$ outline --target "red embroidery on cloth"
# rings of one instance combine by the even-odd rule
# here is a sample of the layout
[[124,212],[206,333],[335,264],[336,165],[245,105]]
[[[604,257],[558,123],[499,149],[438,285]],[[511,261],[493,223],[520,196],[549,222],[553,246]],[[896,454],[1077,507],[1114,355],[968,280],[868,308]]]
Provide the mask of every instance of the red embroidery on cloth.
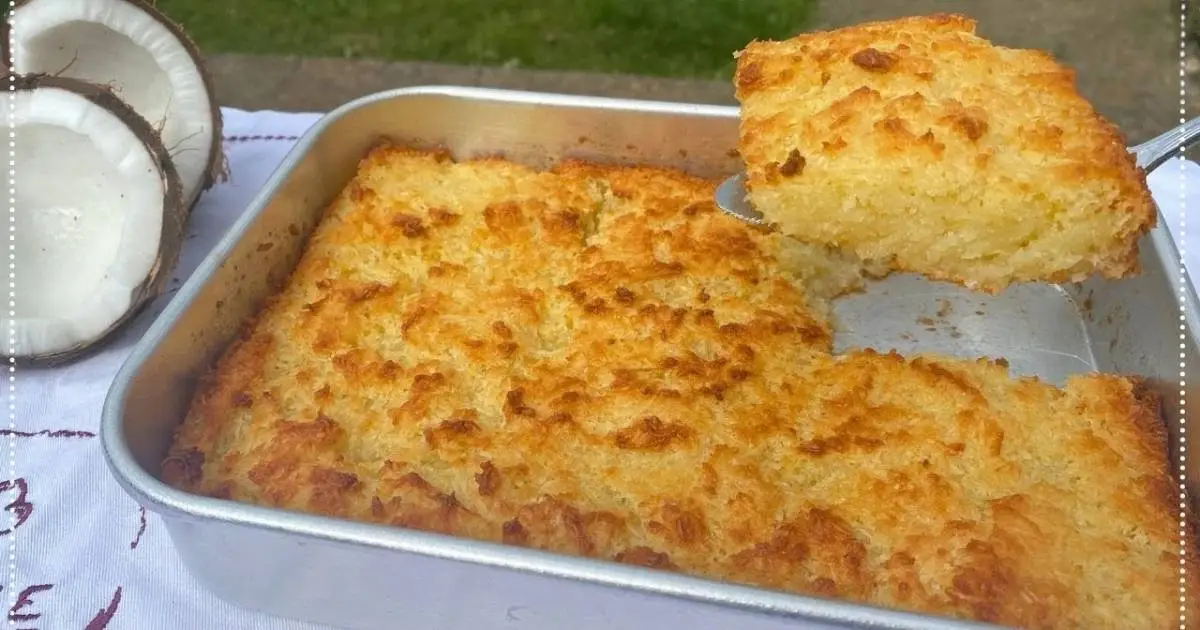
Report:
[[40,612],[25,611],[33,607],[35,603],[32,598],[36,593],[48,591],[52,589],[53,585],[46,584],[30,585],[18,593],[16,601],[10,609],[8,615],[8,620],[14,622],[28,622],[37,620],[42,616]]
[[141,507],[139,510],[139,527],[134,538],[130,544],[130,549],[136,549],[146,529],[147,524],[145,507]]
[[229,143],[265,141],[294,141],[298,140],[300,136],[286,135],[235,135],[233,136],[226,136],[222,139]]
[[55,430],[44,430],[32,432],[7,429],[0,429],[0,437],[18,437],[27,438],[40,437],[63,438],[90,438],[97,437],[95,433],[87,431],[63,429]]
[[34,505],[28,501],[28,485],[25,479],[18,478],[14,480],[0,481],[0,493],[5,492],[16,491],[16,497],[3,508],[12,513],[15,519],[10,526],[0,531],[0,536],[8,535],[25,523],[33,512]]
[[122,588],[118,586],[116,589],[110,602],[106,608],[100,610],[85,627],[84,630],[104,630],[115,615],[119,604],[121,600]]

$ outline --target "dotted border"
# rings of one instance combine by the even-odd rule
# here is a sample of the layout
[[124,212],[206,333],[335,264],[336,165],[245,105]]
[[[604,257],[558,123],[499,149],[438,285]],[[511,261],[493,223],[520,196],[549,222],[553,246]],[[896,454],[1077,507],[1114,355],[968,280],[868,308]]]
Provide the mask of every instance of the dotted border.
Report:
[[[1187,385],[1186,346],[1186,299],[1188,283],[1186,264],[1186,149],[1182,144],[1179,148],[1179,227],[1177,240],[1180,258],[1179,265],[1179,313],[1180,325],[1179,420],[1178,469],[1179,491],[1179,574],[1180,630],[1187,630],[1188,614],[1187,560],[1190,554],[1187,515],[1188,511],[1186,429]],[[1180,0],[1180,26],[1179,109],[1180,125],[1187,123],[1187,77],[1186,73],[1188,0]]]
[[[16,331],[15,321],[16,311],[16,138],[15,119],[16,97],[16,76],[10,72],[8,89],[9,93],[7,112],[9,181],[8,196],[9,213],[8,268],[9,272],[7,345],[8,350],[8,479],[16,479],[16,442]],[[9,600],[6,609],[11,610],[17,604],[17,569],[16,564],[17,542],[17,511],[9,511],[10,516],[9,535],[7,595]],[[16,0],[8,0],[8,68],[14,68],[13,45],[13,16],[16,4]],[[13,616],[7,615],[9,626],[17,623]]]
[[[1180,536],[1179,567],[1180,630],[1187,630],[1187,586],[1186,563],[1188,555],[1187,517],[1186,386],[1186,303],[1184,298],[1188,284],[1186,264],[1186,147],[1179,146],[1180,165],[1179,189],[1180,211],[1178,240],[1180,257],[1179,266],[1180,365],[1179,400],[1179,499]],[[9,153],[9,280],[8,305],[9,317],[7,330],[8,350],[8,478],[16,478],[16,370],[15,345],[16,267],[15,263],[16,215],[16,131],[14,126],[16,77],[9,74],[7,121]],[[1187,123],[1187,82],[1186,69],[1188,0],[1180,0],[1180,125]],[[8,609],[16,604],[16,513],[10,512],[8,567]],[[281,135],[239,135],[226,137],[224,141],[231,143],[262,141],[295,141],[299,136]],[[17,2],[9,0],[9,68],[13,67],[12,13]],[[9,625],[17,623],[9,617]]]

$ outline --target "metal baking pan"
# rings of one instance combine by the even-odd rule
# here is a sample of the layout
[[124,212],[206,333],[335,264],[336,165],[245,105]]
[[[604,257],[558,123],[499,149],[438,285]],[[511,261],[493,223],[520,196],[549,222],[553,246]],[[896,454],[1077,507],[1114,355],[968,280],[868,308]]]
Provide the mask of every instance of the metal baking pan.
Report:
[[[977,628],[983,625],[769,591],[613,563],[192,496],[165,485],[155,477],[174,429],[184,416],[199,374],[211,364],[293,267],[322,209],[353,176],[359,159],[381,137],[447,147],[458,157],[498,153],[540,167],[562,157],[677,166],[702,176],[723,177],[736,172],[737,108],[445,87],[391,90],[359,99],[327,115],[301,139],[242,216],[191,277],[134,350],[114,382],[105,405],[101,431],[104,453],[115,478],[134,499],[161,517],[181,557],[198,580],[226,601],[270,614],[355,629],[459,627],[640,628]],[[1180,342],[1191,365],[1198,365],[1196,295],[1190,285],[1180,290],[1178,252],[1160,216],[1160,226],[1143,240],[1141,276],[1117,282],[1093,280],[1079,285],[1027,285],[990,297],[909,276],[894,276],[835,304],[836,345],[1006,357],[1017,374],[1035,374],[1058,384],[1071,373],[1100,370],[1142,375],[1158,384],[1174,444],[1178,444]],[[1180,299],[1187,306],[1181,332]]]

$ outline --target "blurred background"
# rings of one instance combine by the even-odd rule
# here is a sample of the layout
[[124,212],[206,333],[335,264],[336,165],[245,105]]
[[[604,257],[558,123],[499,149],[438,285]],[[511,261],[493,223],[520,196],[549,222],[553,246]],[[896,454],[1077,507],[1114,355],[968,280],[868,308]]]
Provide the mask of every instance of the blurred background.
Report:
[[[1045,49],[1077,69],[1080,89],[1136,143],[1178,123],[1180,104],[1179,72],[1180,4],[1179,0],[707,0],[158,0],[157,5],[183,26],[208,57],[221,104],[243,108],[323,112],[361,95],[388,88],[425,84],[459,84],[625,97],[732,104],[731,72],[734,52],[753,39],[782,39],[803,31],[831,28],[868,20],[937,12],[962,12],[979,20],[981,34],[1000,44]],[[1188,56],[1190,74],[1200,74],[1194,52],[1200,36],[1200,0],[1192,0],[1188,23],[1193,44]],[[1200,102],[1192,93],[1189,106]]]

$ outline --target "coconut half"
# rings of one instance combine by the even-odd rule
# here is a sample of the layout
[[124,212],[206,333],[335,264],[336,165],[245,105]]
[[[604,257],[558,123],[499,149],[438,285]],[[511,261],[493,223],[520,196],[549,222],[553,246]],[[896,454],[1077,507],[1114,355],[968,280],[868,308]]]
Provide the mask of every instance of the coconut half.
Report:
[[[181,182],[166,149],[148,122],[107,88],[71,79],[42,76],[17,76],[0,135],[4,139],[14,129],[16,155],[8,186],[15,191],[15,204],[5,222],[11,225],[9,246],[15,245],[15,317],[0,291],[0,335],[6,339],[11,325],[17,347],[4,350],[23,362],[60,363],[78,357],[115,331],[162,290],[164,278],[172,271],[182,245],[186,215]],[[0,277],[11,272],[0,263]]]
[[43,74],[72,78],[110,87],[113,92],[156,127],[176,166],[182,182],[185,205],[192,207],[200,194],[219,178],[226,167],[221,144],[221,113],[214,99],[211,79],[196,48],[179,27],[152,6],[140,0],[18,0],[9,20],[9,43],[2,44],[15,74]]

